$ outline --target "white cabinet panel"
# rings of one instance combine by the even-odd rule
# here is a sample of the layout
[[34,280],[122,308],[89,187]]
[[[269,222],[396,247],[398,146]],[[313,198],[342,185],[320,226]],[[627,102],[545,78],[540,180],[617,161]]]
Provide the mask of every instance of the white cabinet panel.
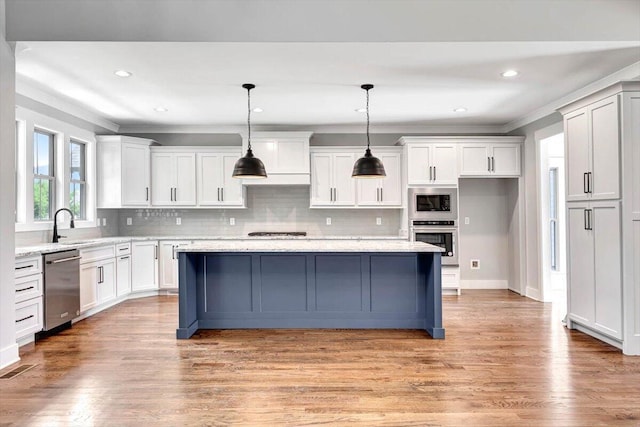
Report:
[[132,253],[131,257],[132,265],[131,284],[132,292],[147,290],[153,290],[158,288],[158,241],[140,241],[138,242],[132,242]]
[[382,162],[385,168],[386,177],[378,179],[357,179],[357,202],[358,206],[401,206],[402,201],[401,186],[401,158],[400,153],[381,153],[376,155]]
[[592,176],[591,187],[591,199],[595,200],[610,199],[616,199],[620,197],[620,133],[618,117],[619,109],[617,97],[610,97],[590,107],[592,157],[591,166]]
[[[149,173],[150,167],[150,151],[148,146],[133,144],[122,144],[122,203],[123,207],[130,206],[148,206],[150,199],[150,177]],[[104,191],[109,191],[105,188]]]
[[507,176],[520,176],[520,145],[496,145],[492,147],[492,172],[494,175]]
[[152,204],[158,206],[194,206],[196,203],[196,157],[195,152],[168,152],[164,150],[160,151],[157,147],[151,154],[152,186]]
[[119,256],[116,261],[116,294],[118,297],[126,295],[131,292],[131,254]]
[[331,204],[333,198],[332,175],[332,164],[333,158],[332,154],[326,153],[313,153],[311,157],[312,161],[311,170],[311,177],[312,181],[311,190],[311,206],[326,206]]
[[93,308],[97,303],[97,289],[96,284],[98,280],[98,270],[95,263],[80,264],[80,309],[81,313]]
[[116,265],[114,259],[110,259],[99,262],[97,266],[98,271],[97,292],[97,303],[102,304],[113,300],[116,296]]
[[355,161],[355,154],[351,153],[336,153],[333,158],[332,183],[334,193],[333,198],[333,205],[340,206],[351,206],[355,205],[355,181],[352,177],[353,168]]
[[255,157],[259,158],[263,163],[268,174],[277,172],[278,159],[277,146],[277,141],[270,139],[262,139],[260,140],[252,139],[252,151]]
[[594,318],[594,291],[595,287],[593,266],[594,256],[593,238],[588,229],[588,204],[574,203],[568,206],[567,222],[568,232],[568,273],[572,285],[569,291],[569,313],[574,319],[587,324],[592,323]]
[[[380,204],[380,191],[383,179],[359,179],[357,182],[357,200],[358,206],[376,206]],[[386,170],[386,163],[385,168]]]
[[[251,145],[254,155],[262,161],[267,173],[267,178],[258,180],[247,179],[243,181],[245,185],[257,186],[262,185],[310,185],[310,173],[309,140],[312,134],[308,132],[257,132],[252,135]],[[244,154],[248,146],[248,140],[244,137],[242,149]]]
[[197,180],[196,184],[198,191],[198,206],[235,206],[239,207],[244,206],[244,191],[242,185],[242,180],[238,179],[232,177],[234,166],[240,155],[240,150],[234,150],[231,152],[210,152],[197,154]]
[[412,144],[407,146],[407,167],[408,185],[425,185],[432,184],[432,172],[431,145],[419,144]]
[[586,110],[581,110],[565,117],[564,121],[565,137],[565,152],[566,176],[567,180],[566,187],[566,201],[574,201],[583,200],[586,198],[588,174],[590,170],[589,151],[588,120]]
[[238,155],[234,155],[224,154],[222,157],[222,175],[221,179],[222,183],[221,189],[222,195],[222,201],[224,205],[231,206],[244,206],[244,193],[242,184],[242,180],[232,177],[233,169],[234,171],[235,164],[238,159]]
[[455,144],[428,143],[409,143],[407,147],[407,181],[409,185],[456,185],[458,178],[458,170],[457,148]]
[[178,245],[190,243],[186,241],[160,241],[160,288],[165,289],[178,290],[178,261],[174,250]]
[[433,180],[432,184],[443,185],[457,185],[458,181],[458,169],[457,146],[452,144],[434,144],[432,147],[432,152]]
[[462,144],[460,147],[460,176],[495,177],[517,177],[521,175],[520,144],[493,144]]
[[278,153],[277,160],[278,172],[283,173],[309,173],[308,156],[308,141],[302,142],[283,139],[278,142]]
[[19,340],[29,335],[34,334],[42,330],[43,326],[43,316],[42,297],[38,297],[15,304],[15,339]]
[[168,153],[151,153],[152,195],[152,205],[168,205],[172,204],[173,200],[174,172],[174,158],[172,154]]
[[459,147],[460,153],[460,176],[481,176],[490,174],[490,158],[489,147],[484,145],[464,145],[464,144]]
[[195,153],[181,153],[175,155],[175,170],[174,205],[191,206],[196,205],[196,169]]

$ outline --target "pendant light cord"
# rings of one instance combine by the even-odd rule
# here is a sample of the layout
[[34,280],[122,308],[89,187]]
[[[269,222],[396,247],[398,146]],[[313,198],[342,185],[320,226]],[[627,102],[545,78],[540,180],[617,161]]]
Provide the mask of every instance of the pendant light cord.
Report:
[[370,125],[369,104],[369,89],[366,89],[366,109],[367,127],[367,131],[366,129],[367,135],[367,150],[369,150],[370,144],[370,135],[369,137],[370,131],[369,132]]
[[247,120],[248,126],[248,149],[250,152],[251,148],[251,121],[250,123],[251,115],[251,109],[250,92],[251,88],[247,88],[248,96],[248,116]]

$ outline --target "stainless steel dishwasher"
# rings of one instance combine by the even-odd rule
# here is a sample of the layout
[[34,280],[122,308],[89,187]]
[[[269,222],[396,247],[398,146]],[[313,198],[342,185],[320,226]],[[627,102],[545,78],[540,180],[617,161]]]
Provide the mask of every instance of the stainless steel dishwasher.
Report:
[[44,331],[48,331],[70,321],[80,314],[80,276],[79,272],[80,258],[78,250],[67,250],[43,255],[44,265]]

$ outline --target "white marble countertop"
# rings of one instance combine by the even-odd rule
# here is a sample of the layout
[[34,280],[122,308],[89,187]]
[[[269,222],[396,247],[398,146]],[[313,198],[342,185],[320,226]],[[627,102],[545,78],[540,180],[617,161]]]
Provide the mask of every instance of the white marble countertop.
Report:
[[395,240],[375,240],[353,239],[328,240],[324,239],[285,240],[264,239],[260,240],[224,240],[192,243],[178,246],[175,250],[179,252],[374,252],[385,253],[390,252],[409,253],[420,252],[431,253],[445,251],[440,247],[421,242],[412,242]]
[[61,243],[44,243],[19,247],[15,247],[15,257],[21,257],[38,255],[55,252],[74,249],[83,249],[87,248],[113,244],[124,243],[132,241],[147,241],[151,240],[168,241],[189,241],[194,242],[206,240],[207,241],[224,241],[228,242],[276,240],[301,241],[324,241],[331,240],[358,241],[362,240],[371,241],[391,241],[406,242],[407,238],[395,236],[328,236],[324,237],[320,236],[290,237],[285,236],[281,237],[259,237],[237,236],[213,236],[201,235],[199,236],[130,236],[108,237],[101,237],[82,239],[61,239]]

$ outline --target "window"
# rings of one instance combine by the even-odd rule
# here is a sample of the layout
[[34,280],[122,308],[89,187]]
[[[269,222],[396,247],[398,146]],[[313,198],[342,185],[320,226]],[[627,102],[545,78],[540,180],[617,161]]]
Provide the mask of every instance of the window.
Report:
[[559,255],[558,250],[558,238],[559,240],[558,231],[558,167],[549,168],[549,207],[550,229],[550,263],[552,271],[559,271],[558,259]]
[[34,181],[33,183],[34,221],[47,221],[52,219],[55,206],[55,193],[54,189],[55,185],[54,144],[54,135],[40,130],[34,130],[33,172]]
[[69,166],[70,170],[69,181],[69,207],[76,219],[86,219],[86,155],[85,144],[77,141],[71,140],[69,144]]

